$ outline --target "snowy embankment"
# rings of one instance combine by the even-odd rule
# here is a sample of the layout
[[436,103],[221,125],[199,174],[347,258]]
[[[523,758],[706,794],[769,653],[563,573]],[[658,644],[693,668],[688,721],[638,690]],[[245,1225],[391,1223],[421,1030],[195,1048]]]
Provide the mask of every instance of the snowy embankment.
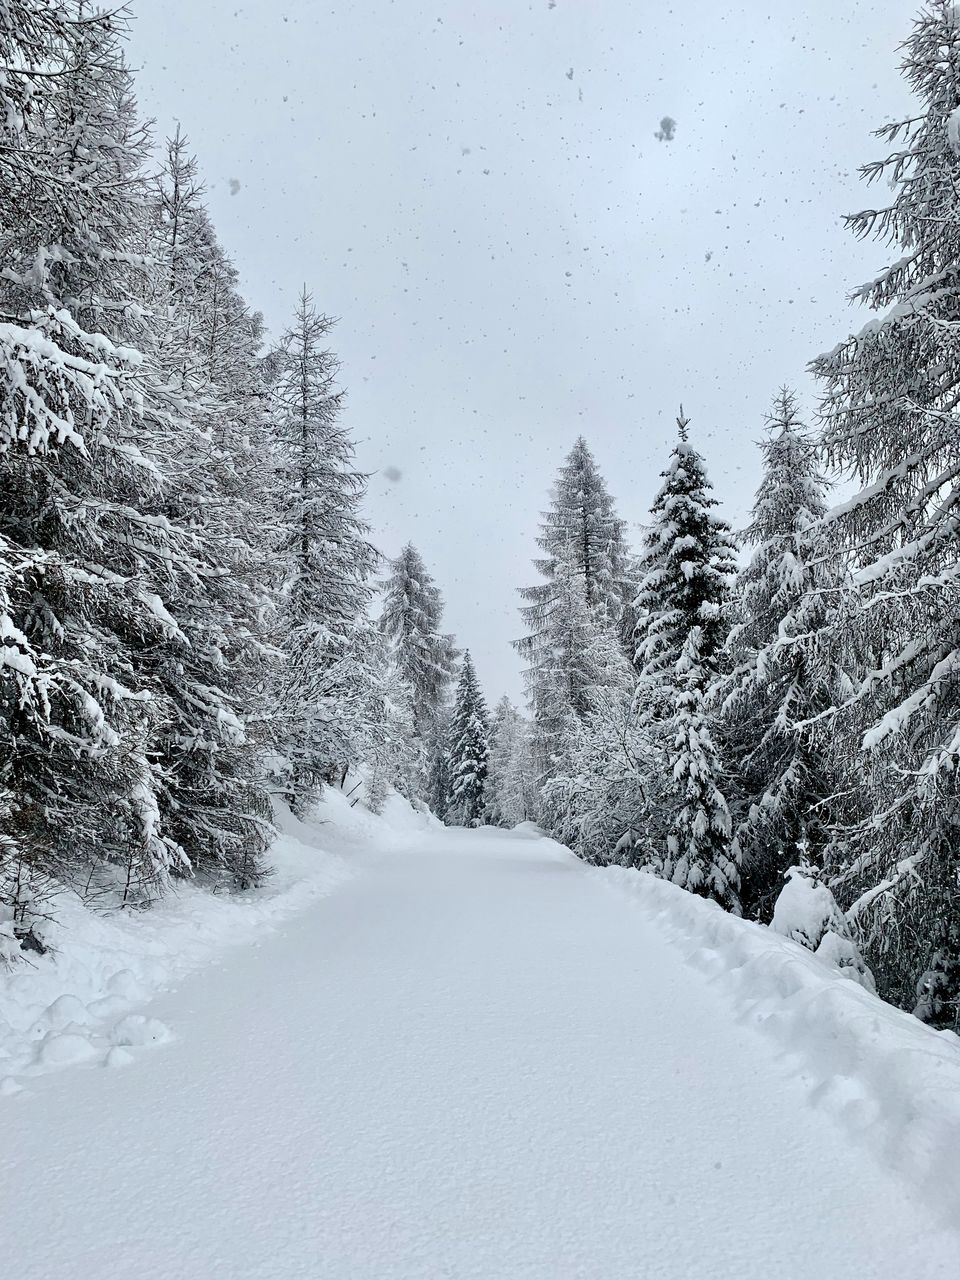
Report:
[[157,994],[175,986],[185,975],[215,961],[228,947],[255,945],[264,934],[353,876],[352,850],[400,846],[434,821],[415,812],[396,795],[389,798],[383,819],[351,803],[343,793],[330,790],[311,819],[301,822],[281,807],[277,813],[278,835],[270,854],[274,872],[261,890],[241,895],[217,894],[189,882],[178,885],[150,911],[96,910],[65,890],[46,905],[53,922],[44,929],[50,949],[45,955],[29,954],[9,965],[0,962],[0,1095],[19,1092],[28,1078],[80,1062],[116,1067],[129,1061],[131,1048],[170,1039],[171,1032],[161,1022],[135,1012]]
[[913,1017],[885,1003],[835,967],[797,943],[761,925],[733,917],[714,904],[641,871],[610,867],[595,870],[598,878],[611,889],[632,899],[684,952],[685,959],[732,996],[738,1018],[772,1036],[792,1062],[796,1074],[807,1086],[811,1103],[835,1115],[849,1131],[872,1148],[886,1166],[896,1169],[956,1220],[960,1203],[960,1039],[952,1032],[931,1030]]

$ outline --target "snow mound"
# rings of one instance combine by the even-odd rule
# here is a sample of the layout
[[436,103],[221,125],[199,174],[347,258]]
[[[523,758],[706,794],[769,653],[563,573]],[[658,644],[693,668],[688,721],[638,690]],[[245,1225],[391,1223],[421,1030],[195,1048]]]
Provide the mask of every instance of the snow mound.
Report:
[[791,867],[775,905],[771,927],[773,931],[791,939],[816,954],[828,964],[836,968],[846,977],[858,982],[869,991],[876,992],[875,980],[859,953],[846,920],[828,886],[817,878],[813,869]]
[[87,1036],[74,1032],[57,1032],[51,1031],[46,1034],[36,1050],[35,1061],[42,1066],[47,1068],[68,1066],[85,1061],[96,1055],[97,1049]]
[[134,1056],[125,1048],[115,1045],[108,1051],[103,1063],[104,1066],[111,1069],[117,1069],[135,1062]]
[[131,1046],[141,1046],[163,1042],[171,1038],[170,1030],[163,1022],[157,1019],[138,1014],[131,1014],[121,1019],[113,1028],[110,1035],[113,1045],[118,1047]]
[[831,950],[815,952],[769,928],[733,917],[716,905],[642,871],[609,866],[591,870],[605,885],[631,898],[685,953],[686,961],[713,977],[732,997],[741,1021],[773,1037],[790,1060],[813,1105],[827,1109],[883,1161],[917,1186],[928,1200],[956,1220],[960,1207],[960,1040],[952,1031],[936,1031],[879,999],[840,968]]

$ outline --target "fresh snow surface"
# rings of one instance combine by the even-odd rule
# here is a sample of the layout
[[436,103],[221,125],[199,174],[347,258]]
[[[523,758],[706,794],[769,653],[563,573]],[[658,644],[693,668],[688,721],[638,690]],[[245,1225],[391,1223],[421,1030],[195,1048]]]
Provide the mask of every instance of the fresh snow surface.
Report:
[[52,951],[42,957],[31,955],[11,969],[0,963],[0,1092],[14,1093],[36,1075],[78,1060],[105,1057],[111,1045],[131,1042],[117,1039],[119,1026],[129,1024],[128,1013],[234,945],[257,943],[271,927],[330,892],[353,872],[343,853],[360,842],[366,847],[386,838],[392,847],[405,827],[420,830],[429,822],[392,797],[391,822],[378,820],[361,808],[352,808],[344,794],[331,790],[313,822],[300,823],[285,810],[276,812],[280,833],[271,853],[275,871],[261,891],[241,896],[217,895],[190,883],[173,891],[149,913],[99,912],[64,891],[45,908],[56,922],[43,928]]
[[[332,825],[285,836],[301,842],[300,875],[310,878],[307,844],[338,849],[350,872],[327,898],[294,883],[266,891],[260,908],[213,904],[220,911],[249,913],[237,940],[260,943],[224,949],[213,908],[160,908],[168,923],[136,922],[153,932],[167,981],[141,979],[161,994],[137,1007],[132,987],[107,1036],[92,1035],[80,1012],[100,979],[77,980],[60,1014],[70,1070],[14,1077],[24,1088],[0,1099],[0,1250],[4,1274],[23,1280],[414,1278],[657,1280],[927,1280],[957,1277],[956,1161],[940,1164],[935,1180],[903,1155],[908,1099],[913,1100],[920,1144],[936,1159],[926,1124],[940,1105],[954,1154],[958,1043],[909,1022],[789,939],[733,919],[682,891],[635,873],[591,870],[528,827],[512,832],[442,830],[393,801],[386,821],[358,816],[338,797]],[[194,944],[220,961],[184,977],[168,954],[193,936],[187,918],[217,937]],[[138,978],[131,936],[117,960]],[[321,878],[330,874],[330,856],[315,852]]]

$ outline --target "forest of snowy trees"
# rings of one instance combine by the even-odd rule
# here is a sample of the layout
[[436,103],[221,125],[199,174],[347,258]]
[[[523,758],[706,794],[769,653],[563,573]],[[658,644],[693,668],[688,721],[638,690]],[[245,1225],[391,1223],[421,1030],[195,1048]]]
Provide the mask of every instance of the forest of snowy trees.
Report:
[[144,907],[178,876],[245,890],[268,876],[273,801],[305,812],[322,790],[361,772],[374,810],[392,787],[453,825],[536,823],[590,862],[644,868],[733,912],[770,924],[784,884],[821,905],[836,957],[893,1002],[940,1026],[957,1026],[960,1012],[960,437],[960,17],[946,0],[930,0],[905,47],[904,71],[921,104],[913,117],[879,131],[891,154],[862,171],[893,188],[889,205],[850,217],[851,231],[890,246],[894,261],[856,294],[878,316],[811,365],[820,405],[805,422],[794,391],[775,391],[761,444],[763,473],[748,527],[735,533],[717,511],[695,419],[682,411],[642,538],[633,547],[586,439],[578,439],[562,465],[542,521],[534,584],[521,589],[527,711],[502,698],[490,714],[471,658],[444,629],[442,594],[412,543],[386,561],[372,542],[327,319],[305,287],[287,331],[273,339],[240,293],[237,273],[210,223],[197,164],[180,130],[161,146],[139,120],[124,56],[125,19],[78,0],[0,0],[0,630],[0,928],[22,948],[42,948],[45,896],[64,883],[89,896]]
[[366,766],[371,804],[391,786],[474,820],[482,803],[486,722],[475,680],[451,709],[447,695],[460,655],[440,627],[442,602],[414,548],[406,547],[386,581],[381,621],[375,617],[381,562],[361,513],[365,487],[342,416],[337,362],[328,347],[331,326],[305,288],[287,330],[272,344],[238,288],[238,277],[209,220],[197,165],[180,130],[160,148],[138,118],[124,53],[126,18],[75,0],[10,0],[0,5],[0,132],[0,628],[0,928],[24,947],[39,948],[46,892],[67,883],[88,896],[145,906],[176,876],[247,889],[268,875],[272,795],[303,812],[325,784],[342,784],[350,768]]

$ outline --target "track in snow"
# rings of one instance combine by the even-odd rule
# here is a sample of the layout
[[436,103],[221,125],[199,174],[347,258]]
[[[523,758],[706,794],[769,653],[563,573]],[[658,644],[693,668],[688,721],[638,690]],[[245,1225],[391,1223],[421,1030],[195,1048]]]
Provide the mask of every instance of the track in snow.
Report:
[[806,1101],[802,1087],[763,1036],[734,1022],[720,998],[643,916],[551,843],[509,833],[444,831],[424,836],[416,851],[369,854],[363,874],[255,947],[230,953],[221,967],[198,974],[150,1007],[178,1036],[123,1070],[82,1069],[38,1080],[31,1097],[9,1100],[0,1114],[0,1257],[4,1274],[23,1280],[295,1280],[424,1278],[647,1280],[930,1280],[957,1276],[958,1238]]

